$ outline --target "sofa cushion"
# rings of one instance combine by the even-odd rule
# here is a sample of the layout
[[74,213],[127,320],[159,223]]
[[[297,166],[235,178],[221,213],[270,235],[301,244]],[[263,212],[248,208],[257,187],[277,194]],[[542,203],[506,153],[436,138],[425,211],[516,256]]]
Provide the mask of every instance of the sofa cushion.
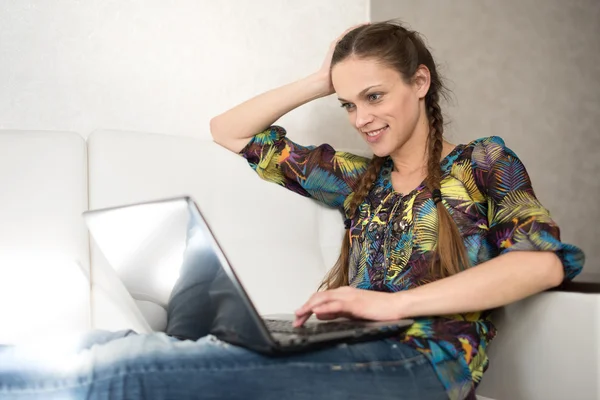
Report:
[[105,259],[102,254],[98,253],[91,271],[92,276],[91,295],[92,318],[91,322],[94,329],[98,329],[111,331],[132,330],[138,333],[148,333],[153,331],[149,321],[141,311],[137,302],[134,300],[116,272]]
[[40,334],[49,335],[85,330],[90,327],[88,238],[81,214],[87,207],[86,143],[78,134],[66,132],[36,131],[0,131],[0,185],[2,193],[0,197],[0,293],[0,343],[13,343],[29,339]]
[[[190,194],[196,200],[228,257],[240,276],[250,296],[262,314],[291,312],[302,304],[316,289],[335,255],[325,256],[321,249],[335,249],[341,240],[342,220],[338,211],[326,209],[313,201],[261,180],[248,166],[245,160],[212,142],[186,137],[119,131],[96,131],[88,139],[90,208],[93,209]],[[327,220],[327,227],[333,218],[339,225],[333,228],[321,229],[320,221]],[[92,246],[92,266],[98,261],[98,253]],[[132,277],[123,280],[126,287],[136,286]],[[270,246],[271,238],[277,238],[277,246]]]

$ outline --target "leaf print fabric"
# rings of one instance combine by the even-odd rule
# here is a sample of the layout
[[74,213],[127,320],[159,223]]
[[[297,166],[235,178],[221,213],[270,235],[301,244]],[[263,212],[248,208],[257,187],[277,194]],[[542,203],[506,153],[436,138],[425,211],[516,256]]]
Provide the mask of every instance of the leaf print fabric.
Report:
[[[559,228],[536,197],[526,169],[518,158],[499,137],[486,137],[458,146],[441,161],[442,172],[441,189],[444,205],[456,223],[466,247],[471,267],[510,251],[554,251],[562,261],[566,279],[572,279],[581,271],[585,256],[577,247],[561,242]],[[424,182],[409,193],[397,193],[391,185],[392,160],[388,156],[371,190],[359,208],[349,230],[350,240],[349,280],[351,286],[363,289],[391,292],[410,289],[440,279],[428,270],[437,240],[437,209]],[[287,138],[285,130],[277,125],[253,137],[241,153],[255,171],[264,179],[343,211],[369,163],[369,159],[335,150],[327,144],[307,147],[298,145]],[[488,366],[486,347],[496,334],[488,309],[473,313],[417,319],[405,334],[399,339],[426,355],[431,362],[451,399],[475,398],[475,389]]]

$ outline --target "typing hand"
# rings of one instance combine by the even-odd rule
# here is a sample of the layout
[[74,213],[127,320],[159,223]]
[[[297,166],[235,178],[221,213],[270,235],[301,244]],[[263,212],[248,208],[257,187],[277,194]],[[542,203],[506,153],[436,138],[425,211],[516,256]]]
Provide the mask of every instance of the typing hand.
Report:
[[311,297],[304,305],[295,312],[296,318],[294,322],[295,327],[302,326],[311,315],[315,314],[318,319],[323,320],[329,320],[341,317],[377,321],[383,321],[394,320],[402,318],[397,305],[397,293],[389,293],[366,290],[346,286],[339,288],[315,293]]

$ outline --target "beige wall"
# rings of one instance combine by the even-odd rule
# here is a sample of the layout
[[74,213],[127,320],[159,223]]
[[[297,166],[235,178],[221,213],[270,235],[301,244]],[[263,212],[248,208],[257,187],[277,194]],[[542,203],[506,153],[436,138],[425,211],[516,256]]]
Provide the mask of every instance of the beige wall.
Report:
[[582,278],[600,280],[600,2],[596,0],[507,0],[501,1],[477,0],[444,1],[440,0],[371,0],[371,17],[373,21],[399,18],[426,36],[454,94],[454,105],[445,108],[450,118],[449,137],[453,142],[465,142],[481,136],[498,135],[522,158],[531,176],[537,195],[561,226],[563,240],[576,244],[584,249],[587,259]]

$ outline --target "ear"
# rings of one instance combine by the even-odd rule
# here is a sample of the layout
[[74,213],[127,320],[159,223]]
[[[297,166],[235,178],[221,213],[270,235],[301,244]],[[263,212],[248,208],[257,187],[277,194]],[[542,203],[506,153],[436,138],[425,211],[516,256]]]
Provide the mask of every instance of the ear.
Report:
[[419,99],[421,99],[425,97],[429,89],[431,81],[431,77],[429,69],[424,65],[420,65],[415,73],[413,77],[414,88],[415,92]]

